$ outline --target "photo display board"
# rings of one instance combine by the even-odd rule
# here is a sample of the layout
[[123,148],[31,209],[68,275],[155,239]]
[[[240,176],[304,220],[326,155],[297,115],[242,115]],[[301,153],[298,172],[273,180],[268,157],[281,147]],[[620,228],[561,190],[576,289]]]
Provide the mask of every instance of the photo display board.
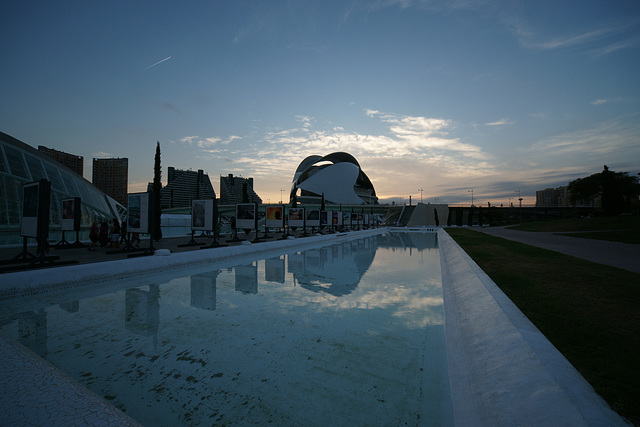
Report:
[[320,214],[320,226],[323,227],[327,226],[330,224],[329,220],[331,213],[332,212],[326,211],[321,211]]
[[62,199],[62,211],[61,230],[66,231],[79,231],[81,223],[81,200],[79,197]]
[[343,223],[342,219],[343,221],[342,212],[340,211],[336,212],[333,212],[332,215],[333,226],[341,226]]
[[284,205],[279,206],[268,206],[266,209],[266,227],[271,228],[284,228]]
[[236,229],[257,229],[257,204],[253,203],[247,203],[243,204],[236,204]]
[[128,195],[128,206],[127,227],[127,231],[136,233],[149,234],[150,214],[150,200],[149,193],[134,193]]
[[320,225],[320,210],[308,210],[306,213],[306,226],[309,227],[319,227]]
[[214,201],[211,199],[207,200],[192,200],[192,207],[191,226],[192,230],[203,231],[214,231]]
[[305,227],[305,208],[290,208],[288,212],[288,223],[289,227]]
[[22,213],[20,234],[24,237],[43,238],[47,238],[49,229],[50,192],[51,184],[48,180],[43,179],[39,181],[25,184],[23,186],[23,196]]
[[352,224],[351,217],[352,219],[351,213],[347,212],[343,212],[342,216],[343,218],[343,224],[346,225],[350,225]]

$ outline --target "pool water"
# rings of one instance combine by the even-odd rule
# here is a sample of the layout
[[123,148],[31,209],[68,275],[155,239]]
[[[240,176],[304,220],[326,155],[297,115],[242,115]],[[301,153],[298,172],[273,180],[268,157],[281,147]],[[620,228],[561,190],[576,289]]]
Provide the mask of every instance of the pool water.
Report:
[[198,425],[272,423],[279,425],[452,425],[453,419],[446,362],[440,262],[436,234],[390,232],[298,252],[278,254],[236,265],[203,265],[180,271],[161,272],[133,280],[102,283],[77,291],[3,301],[0,320],[3,330],[144,425]]

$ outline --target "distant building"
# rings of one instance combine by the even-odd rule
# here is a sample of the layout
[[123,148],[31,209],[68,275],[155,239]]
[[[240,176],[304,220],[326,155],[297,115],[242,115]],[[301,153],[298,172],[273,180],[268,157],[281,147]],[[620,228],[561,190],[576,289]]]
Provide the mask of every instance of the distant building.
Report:
[[567,186],[563,186],[556,188],[548,188],[544,190],[536,191],[536,207],[570,207],[574,206],[583,207],[601,207],[601,196],[599,195],[594,196],[587,199],[572,201],[571,198],[571,194]]
[[84,157],[75,155],[67,153],[43,146],[39,145],[38,147],[38,151],[42,152],[53,158],[54,160],[70,169],[82,177],[84,168]]
[[101,190],[123,205],[127,206],[128,182],[128,158],[107,158],[101,159],[93,158],[92,183]]
[[548,188],[544,190],[536,191],[536,207],[569,207],[571,204],[569,191],[567,186],[562,186],[557,188]]
[[175,169],[174,167],[169,167],[167,185],[162,189],[161,198],[161,207],[167,208],[191,207],[192,201],[202,199],[214,199],[216,195],[211,183],[209,176],[201,170],[196,171]]
[[220,204],[232,204],[243,203],[243,192],[245,188],[249,203],[256,203],[261,204],[262,200],[256,193],[253,188],[253,178],[234,177],[232,173],[227,176],[228,177],[220,176]]

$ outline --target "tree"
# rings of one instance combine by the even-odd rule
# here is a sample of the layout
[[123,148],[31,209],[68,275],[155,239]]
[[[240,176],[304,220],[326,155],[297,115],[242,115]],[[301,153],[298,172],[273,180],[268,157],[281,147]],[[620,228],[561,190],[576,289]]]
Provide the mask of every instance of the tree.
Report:
[[593,198],[597,196],[601,196],[601,203],[603,214],[607,216],[619,215],[630,207],[631,201],[634,197],[640,196],[640,185],[636,176],[629,176],[629,172],[616,172],[609,170],[608,166],[604,165],[603,171],[586,177],[577,179],[569,183],[568,188],[571,194],[571,199],[573,203],[582,200]]
[[162,239],[161,220],[161,192],[162,188],[161,177],[161,154],[159,140],[157,143],[154,162],[154,177],[153,181],[154,203],[154,222],[153,237],[156,241]]

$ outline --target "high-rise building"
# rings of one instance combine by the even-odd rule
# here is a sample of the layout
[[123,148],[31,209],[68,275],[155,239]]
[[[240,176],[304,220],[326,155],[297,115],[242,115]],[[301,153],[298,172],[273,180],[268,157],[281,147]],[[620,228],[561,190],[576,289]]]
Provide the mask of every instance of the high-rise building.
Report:
[[232,173],[227,176],[228,177],[220,176],[220,204],[232,204],[243,203],[244,199],[243,193],[246,191],[248,202],[261,204],[262,200],[253,189],[253,178],[234,177]]
[[169,166],[168,171],[167,185],[162,189],[161,198],[161,207],[167,208],[191,207],[192,200],[207,199],[214,199],[216,195],[211,183],[209,176],[201,170],[196,171],[188,170],[180,170]]
[[571,205],[570,194],[567,186],[563,186],[556,188],[548,188],[544,190],[536,191],[536,207],[568,207]]
[[70,169],[82,177],[84,168],[84,157],[60,151],[54,149],[39,145],[38,147],[38,151],[42,152],[53,158],[54,160]]
[[101,159],[93,158],[92,184],[123,205],[127,206],[128,182],[128,158],[107,158]]

